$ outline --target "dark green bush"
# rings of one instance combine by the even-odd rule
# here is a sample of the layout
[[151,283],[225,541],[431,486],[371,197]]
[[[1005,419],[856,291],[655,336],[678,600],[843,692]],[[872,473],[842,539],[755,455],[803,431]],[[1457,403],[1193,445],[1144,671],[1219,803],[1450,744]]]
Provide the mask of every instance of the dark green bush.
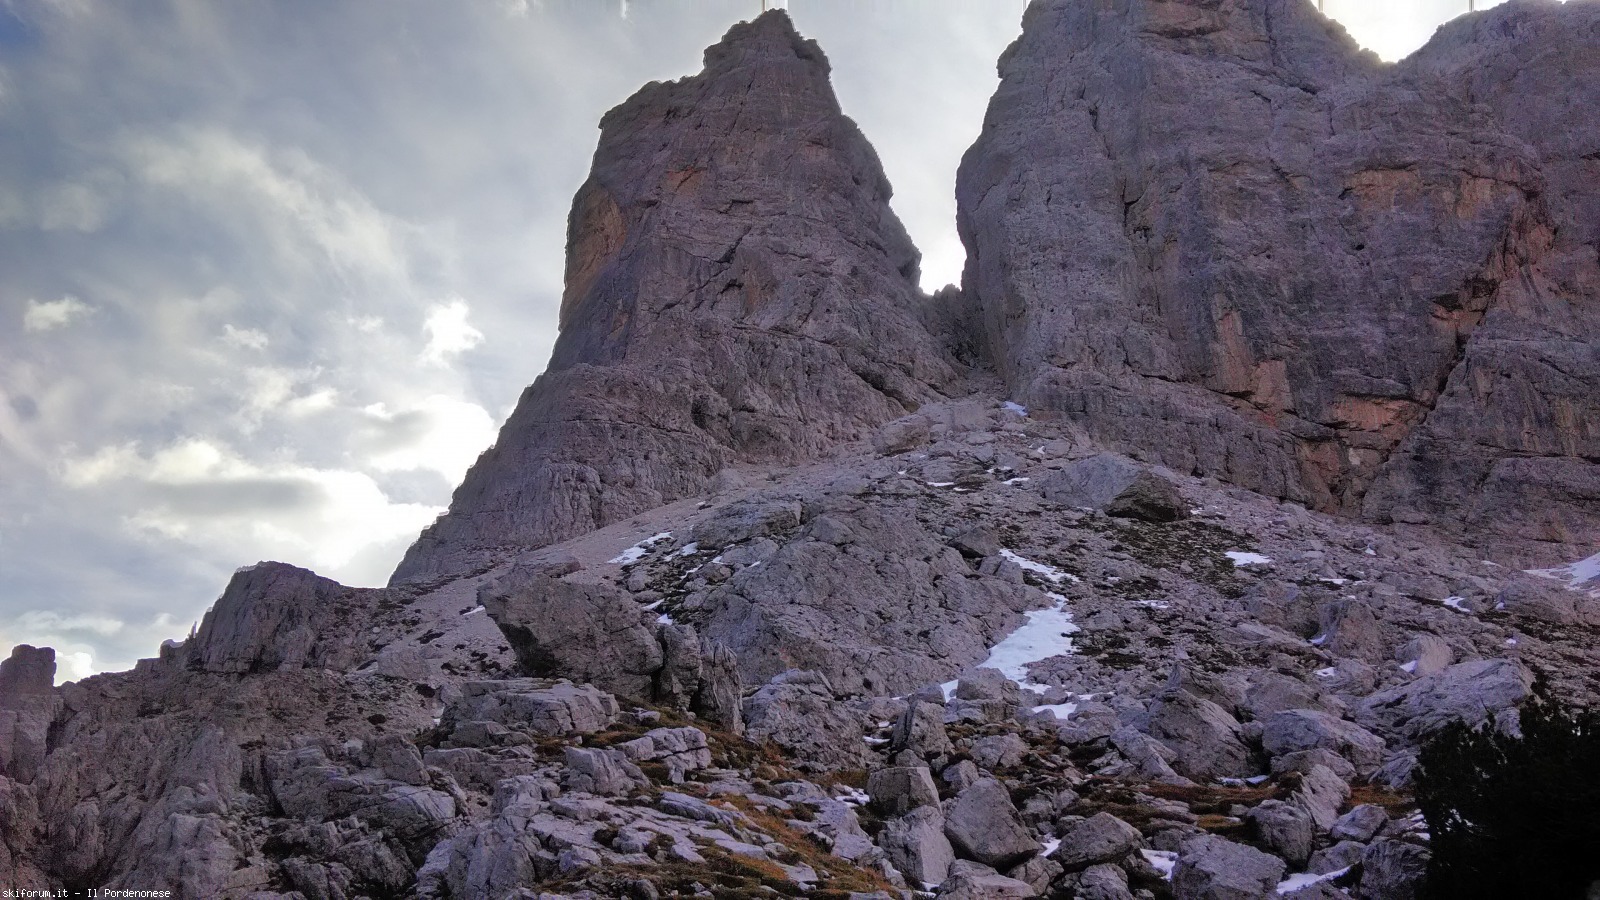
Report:
[[1432,853],[1426,896],[1440,900],[1535,898],[1543,900],[1583,900],[1600,877],[1600,714],[1570,710],[1539,687],[1536,697],[1521,713],[1521,737],[1507,736],[1487,727],[1475,730],[1456,725],[1435,736],[1421,752],[1417,796],[1430,830]]

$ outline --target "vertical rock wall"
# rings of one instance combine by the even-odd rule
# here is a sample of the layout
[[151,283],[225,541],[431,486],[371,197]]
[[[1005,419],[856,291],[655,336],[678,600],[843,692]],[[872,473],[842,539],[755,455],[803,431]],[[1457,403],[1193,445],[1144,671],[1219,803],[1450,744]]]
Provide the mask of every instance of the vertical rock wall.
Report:
[[[1576,111],[1600,81],[1592,48],[1593,7],[1513,2],[1448,33],[1403,67],[1383,66],[1303,0],[1207,0],[1203,2],[1045,0],[1030,7],[1023,34],[1001,59],[1002,84],[958,176],[959,225],[970,255],[963,288],[981,313],[993,361],[1018,396],[1082,420],[1099,439],[1176,467],[1332,511],[1448,523],[1464,511],[1506,507],[1493,493],[1534,490],[1533,527],[1563,540],[1596,531],[1592,401],[1600,374],[1592,346],[1578,338],[1594,297],[1583,238],[1587,183],[1580,170],[1589,131]],[[1548,41],[1565,49],[1533,62],[1541,28],[1571,36]],[[1535,352],[1509,353],[1509,342],[1532,341]]]

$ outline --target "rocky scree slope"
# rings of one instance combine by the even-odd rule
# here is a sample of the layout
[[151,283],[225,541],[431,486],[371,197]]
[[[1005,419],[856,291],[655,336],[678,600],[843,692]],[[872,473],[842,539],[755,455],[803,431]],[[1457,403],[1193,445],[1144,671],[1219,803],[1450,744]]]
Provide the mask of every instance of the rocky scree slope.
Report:
[[0,668],[0,833],[13,877],[28,886],[170,887],[184,897],[555,897],[868,895],[937,886],[940,897],[1268,897],[1287,881],[1320,896],[1388,897],[1388,883],[1414,890],[1427,851],[1407,796],[1417,742],[1454,720],[1509,728],[1538,671],[1566,697],[1598,697],[1600,600],[1562,580],[1486,564],[1475,551],[1420,533],[1399,535],[1106,454],[1070,425],[1033,418],[992,400],[931,404],[824,464],[748,471],[713,490],[442,586],[354,590],[280,563],[241,570],[195,635],[130,672],[51,689],[52,653],[20,647]]
[[[353,589],[279,562],[241,569],[193,636],[126,672],[53,688],[53,651],[20,646],[0,666],[0,872],[16,887],[168,889],[189,898],[852,896],[1159,898],[1414,897],[1424,873],[1428,842],[1407,795],[1418,744],[1451,721],[1512,730],[1536,672],[1580,704],[1599,698],[1600,562],[1522,572],[1527,557],[1551,564],[1590,554],[1562,524],[1528,547],[1417,523],[1364,522],[1291,501],[1223,464],[1159,466],[1117,454],[1100,413],[1065,405],[997,359],[1001,375],[1043,408],[1004,402],[1003,388],[951,360],[965,301],[977,303],[987,330],[1026,321],[1029,309],[995,316],[981,288],[924,299],[871,150],[834,104],[820,53],[772,12],[709,50],[705,74],[645,90],[607,118],[593,176],[577,199],[558,358],[388,589]],[[1288,72],[1291,58],[1346,60],[1290,79],[1308,97],[1426,77],[1425,57],[1385,70],[1353,53],[1338,32],[1296,6],[1214,2],[1035,3],[1021,42],[1039,67],[1092,57],[1100,43],[1161,41],[1194,52],[1197,83]],[[1469,60],[1505,80],[1526,69],[1590,84],[1569,38],[1594,6],[1511,3],[1442,32],[1438,59]],[[1551,184],[1549,153],[1498,134],[1494,79],[1443,78],[1467,120],[1436,116],[1436,143]],[[1582,206],[1582,179],[1571,176],[1567,205],[1475,189],[1441,168],[1428,190],[1550,223]],[[1457,259],[1417,219],[1422,250],[1370,287],[1432,283],[1432,261]],[[1524,285],[1562,253],[1577,285],[1587,264],[1580,228],[1553,228]],[[1528,520],[1582,523],[1582,493],[1529,503]],[[1013,201],[1089,204],[1085,185],[1038,183]],[[1461,241],[1501,226],[1487,213],[1451,226]],[[1014,50],[996,107],[1030,75]],[[1574,106],[1566,159],[1581,174],[1583,130]],[[1239,467],[1254,446],[1216,420]],[[1416,197],[1397,187],[1389,209],[1402,216]],[[1488,308],[1465,353],[1501,314]],[[1158,459],[1183,444],[1133,447]],[[1029,279],[1059,270],[1040,255]],[[1549,41],[1548,61],[1518,42]],[[1203,194],[1169,209],[1210,209]]]

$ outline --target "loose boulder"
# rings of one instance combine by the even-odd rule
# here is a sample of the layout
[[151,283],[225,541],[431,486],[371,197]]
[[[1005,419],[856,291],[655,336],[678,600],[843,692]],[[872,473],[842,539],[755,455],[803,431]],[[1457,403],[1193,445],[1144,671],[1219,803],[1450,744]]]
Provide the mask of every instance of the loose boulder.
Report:
[[944,832],[944,817],[937,806],[921,806],[902,816],[888,820],[878,838],[878,844],[892,865],[908,880],[919,885],[939,884],[945,880],[950,866],[955,860],[953,847]]
[[872,772],[868,778],[867,792],[875,809],[888,816],[899,816],[919,807],[939,805],[938,790],[927,767],[892,767]]
[[1039,851],[1040,847],[1023,826],[1007,791],[999,781],[991,778],[983,778],[963,789],[945,808],[945,832],[959,856],[999,868],[1006,868]]
[[1213,835],[1201,835],[1184,842],[1180,847],[1172,879],[1172,887],[1175,900],[1259,900],[1272,896],[1286,869],[1281,859],[1251,847],[1235,843]]
[[1360,703],[1353,714],[1357,722],[1375,731],[1399,735],[1413,741],[1420,740],[1454,722],[1475,726],[1491,720],[1502,710],[1514,708],[1531,695],[1532,675],[1514,660],[1484,659],[1455,664],[1436,674],[1373,694]]
[[1102,453],[1073,463],[1044,479],[1039,489],[1047,500],[1069,506],[1099,510],[1113,516],[1156,522],[1171,522],[1187,515],[1187,509],[1174,483],[1138,464],[1114,454]]
[[1306,709],[1285,710],[1268,717],[1263,726],[1262,746],[1270,756],[1277,757],[1301,751],[1328,750],[1348,760],[1361,772],[1370,772],[1382,764],[1386,747],[1384,740],[1356,724],[1347,722],[1325,712]]
[[861,739],[866,724],[862,716],[836,701],[828,680],[820,673],[792,670],[775,677],[744,702],[743,710],[747,737],[756,742],[770,740],[795,754],[803,766],[818,769],[861,768],[865,761],[865,746]]
[[505,636],[525,674],[544,677],[563,677],[596,685],[615,694],[645,700],[653,696],[655,676],[666,660],[654,629],[644,623],[638,604],[621,589],[602,583],[573,582],[535,573],[514,572],[480,589],[479,600]]
[[1070,872],[1098,864],[1118,862],[1144,844],[1138,829],[1108,813],[1102,812],[1070,825],[1059,834],[1060,844],[1050,858]]

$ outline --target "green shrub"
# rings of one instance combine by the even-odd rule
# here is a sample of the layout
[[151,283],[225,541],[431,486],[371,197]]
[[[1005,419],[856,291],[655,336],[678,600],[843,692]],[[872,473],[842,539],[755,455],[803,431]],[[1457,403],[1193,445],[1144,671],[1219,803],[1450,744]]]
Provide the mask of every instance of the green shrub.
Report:
[[1600,877],[1600,713],[1572,711],[1555,701],[1541,685],[1536,687],[1536,700],[1521,711],[1521,737],[1503,735],[1492,728],[1451,727],[1433,738],[1421,751],[1417,796],[1431,833],[1432,856],[1426,896],[1440,900],[1535,898],[1583,900]]

